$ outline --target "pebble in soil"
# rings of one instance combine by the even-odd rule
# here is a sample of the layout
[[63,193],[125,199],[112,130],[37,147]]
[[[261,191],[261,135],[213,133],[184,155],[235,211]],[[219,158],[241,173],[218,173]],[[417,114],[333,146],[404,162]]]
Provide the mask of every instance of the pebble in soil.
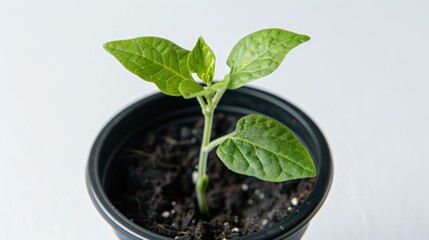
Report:
[[[119,172],[108,194],[116,208],[135,223],[155,233],[176,239],[196,240],[200,239],[209,240],[214,239],[219,240],[242,236],[269,227],[295,210],[312,191],[315,179],[306,179],[283,183],[272,183],[234,173],[227,169],[218,158],[214,151],[209,155],[207,173],[210,180],[207,192],[207,199],[210,210],[210,217],[201,216],[198,212],[195,198],[193,178],[197,163],[202,134],[203,118],[192,123],[177,125],[172,124],[163,128],[137,134],[124,148],[122,152],[115,161]],[[212,139],[234,130],[237,118],[219,113],[214,117]]]

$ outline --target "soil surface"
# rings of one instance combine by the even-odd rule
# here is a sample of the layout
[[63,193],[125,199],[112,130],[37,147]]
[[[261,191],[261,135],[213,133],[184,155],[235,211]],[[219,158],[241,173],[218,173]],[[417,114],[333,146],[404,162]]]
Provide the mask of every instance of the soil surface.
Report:
[[[202,134],[203,118],[190,124],[174,125],[169,125],[164,128],[138,134],[127,146],[115,161],[119,161],[122,172],[108,193],[110,198],[117,209],[133,222],[153,232],[175,239],[197,240],[228,239],[245,235],[269,227],[295,210],[312,191],[315,179],[306,179],[285,183],[269,183],[258,179],[237,174],[227,169],[213,151],[209,156],[207,172],[209,177],[209,186],[207,192],[207,199],[210,210],[210,217],[199,215],[194,189],[199,150]],[[237,118],[218,113],[214,119],[212,139],[234,130]]]

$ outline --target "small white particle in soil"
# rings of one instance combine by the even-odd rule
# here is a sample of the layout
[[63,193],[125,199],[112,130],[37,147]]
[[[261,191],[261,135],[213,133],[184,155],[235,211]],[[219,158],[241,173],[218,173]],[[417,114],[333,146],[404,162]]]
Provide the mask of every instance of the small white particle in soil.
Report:
[[173,208],[170,212],[171,214],[175,214],[176,212]]
[[170,216],[170,212],[166,211],[162,212],[161,216],[164,218],[168,218]]
[[258,195],[262,192],[258,189],[257,189],[254,191],[255,195]]
[[171,204],[172,206],[176,206],[176,202],[174,201],[172,201]]
[[237,215],[234,215],[234,223],[236,223],[236,225],[239,221],[239,219]]
[[237,233],[240,232],[240,229],[236,227],[235,227],[231,230],[233,233]]
[[242,191],[247,191],[249,187],[248,186],[247,184],[242,184],[241,187]]
[[260,193],[259,196],[260,199],[264,199],[265,196],[264,193]]
[[291,209],[293,208],[289,206],[287,209],[289,211],[293,210]]
[[247,204],[252,205],[253,204],[253,200],[252,199],[248,199]]
[[297,206],[298,204],[298,198],[297,197],[293,197],[291,200],[291,203],[293,206]]
[[198,176],[198,172],[197,171],[193,171],[192,174],[192,180],[194,184],[197,182]]
[[262,224],[263,226],[268,224],[268,219],[262,219]]
[[224,222],[224,226],[228,226],[229,224],[229,222]]

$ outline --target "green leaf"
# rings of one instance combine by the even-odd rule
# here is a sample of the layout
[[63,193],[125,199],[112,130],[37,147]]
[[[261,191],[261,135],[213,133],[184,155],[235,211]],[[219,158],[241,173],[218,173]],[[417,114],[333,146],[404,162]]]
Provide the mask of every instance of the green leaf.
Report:
[[175,96],[180,96],[179,86],[182,81],[192,79],[187,66],[187,60],[190,52],[165,39],[154,37],[141,37],[133,39],[113,41],[105,44],[104,48],[110,53],[124,66],[130,71],[145,80],[156,84],[159,89],[165,94]]
[[212,95],[217,91],[223,90],[227,88],[230,79],[228,73],[224,78],[223,80],[216,82],[212,85],[209,87],[203,87],[199,84],[194,81],[182,81],[180,85],[179,86],[179,90],[182,96],[187,99],[201,96],[205,96],[211,98]]
[[229,75],[227,74],[224,78],[223,80],[216,82],[211,86],[211,90],[212,89],[217,91],[226,89],[229,83],[230,79]]
[[217,149],[217,154],[226,166],[233,171],[244,175],[253,176],[266,181],[279,182],[302,178],[312,177],[316,175],[316,170],[310,155],[306,149],[297,139],[289,129],[280,123],[263,115],[253,114],[241,118],[237,123],[237,128],[226,140],[221,143]]
[[209,88],[204,89],[201,85],[192,80],[187,80],[189,81],[182,81],[179,86],[179,90],[182,96],[186,99],[202,96],[207,96],[211,95],[215,92],[213,89]]
[[196,73],[201,80],[208,85],[210,85],[212,80],[214,76],[216,58],[212,50],[207,45],[202,37],[199,38],[195,46],[191,52],[188,58],[188,67],[191,72]]
[[310,39],[307,35],[302,35],[280,29],[266,29],[251,34],[243,38],[235,45],[228,58],[227,63],[231,68],[230,76],[231,80],[229,86],[230,89],[236,89],[252,81],[270,74],[278,67],[290,50],[304,42],[308,41]]

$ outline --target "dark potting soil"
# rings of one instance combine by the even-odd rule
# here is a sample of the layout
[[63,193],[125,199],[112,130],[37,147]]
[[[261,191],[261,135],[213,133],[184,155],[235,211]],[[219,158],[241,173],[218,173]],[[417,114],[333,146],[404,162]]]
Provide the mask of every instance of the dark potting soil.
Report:
[[[115,181],[114,187],[108,193],[110,198],[117,209],[133,222],[153,232],[175,239],[202,239],[206,240],[215,239],[228,239],[241,236],[267,228],[294,211],[299,204],[303,202],[313,189],[315,179],[306,179],[283,183],[275,183],[265,182],[256,178],[240,175],[228,170],[218,158],[214,151],[209,155],[207,173],[209,177],[209,184],[207,192],[207,199],[210,210],[210,217],[206,217],[199,214],[194,191],[194,184],[197,172],[196,168],[202,135],[203,119],[189,124],[175,125],[168,125],[163,128],[137,134],[116,160],[119,161],[123,173]],[[229,116],[219,113],[214,116],[212,139],[216,138],[234,130],[237,117]]]

